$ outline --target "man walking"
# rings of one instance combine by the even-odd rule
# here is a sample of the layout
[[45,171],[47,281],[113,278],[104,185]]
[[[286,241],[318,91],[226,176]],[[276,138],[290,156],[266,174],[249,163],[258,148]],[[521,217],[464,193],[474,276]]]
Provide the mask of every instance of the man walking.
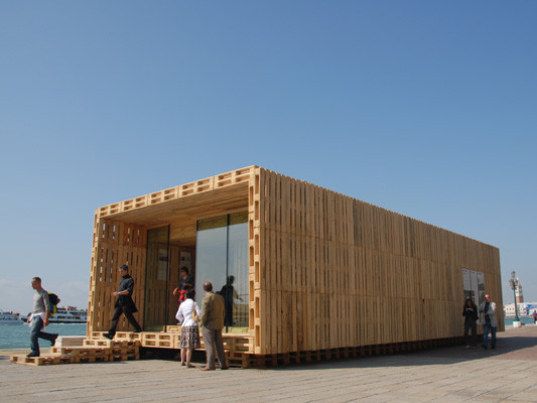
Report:
[[31,351],[26,357],[40,357],[40,351],[38,338],[42,338],[50,341],[53,346],[59,334],[46,333],[41,330],[48,325],[51,309],[48,292],[42,288],[41,279],[40,277],[33,277],[31,283],[32,287],[35,291],[33,298],[33,308],[31,316],[29,318],[29,323],[31,327]]
[[129,268],[126,263],[119,268],[122,278],[119,285],[118,290],[113,292],[112,295],[117,297],[114,314],[111,323],[111,327],[108,332],[103,335],[107,338],[112,340],[115,335],[120,316],[123,313],[129,322],[134,328],[136,332],[141,332],[142,330],[140,326],[134,317],[133,314],[138,311],[136,306],[132,298],[134,284],[134,280],[129,273]]
[[496,343],[496,332],[497,328],[496,311],[496,305],[491,299],[490,295],[486,293],[485,297],[485,301],[480,305],[481,323],[483,324],[483,342],[482,346],[484,350],[488,348],[488,338],[489,332],[491,335],[491,349],[495,349]]
[[226,360],[223,343],[222,334],[222,330],[224,326],[225,306],[224,300],[222,296],[214,293],[212,283],[206,281],[202,286],[206,293],[202,303],[202,314],[200,320],[202,327],[202,332],[204,337],[206,353],[206,366],[201,369],[207,371],[215,369],[215,349],[217,354],[221,369],[225,370],[229,368]]

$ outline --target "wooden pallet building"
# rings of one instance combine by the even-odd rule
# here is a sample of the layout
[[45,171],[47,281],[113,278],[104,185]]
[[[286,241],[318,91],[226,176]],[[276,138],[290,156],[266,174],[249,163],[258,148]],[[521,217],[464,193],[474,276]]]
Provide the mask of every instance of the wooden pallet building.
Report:
[[[143,346],[177,348],[175,314],[177,302],[170,292],[178,284],[179,268],[186,266],[193,274],[199,302],[202,282],[209,279],[227,298],[225,341],[231,355],[247,365],[255,360],[261,362],[267,358],[284,361],[402,350],[459,341],[463,333],[462,305],[466,295],[480,301],[486,291],[492,295],[498,306],[502,306],[499,250],[495,247],[344,195],[256,166],[250,166],[101,207],[95,211],[88,316],[88,337],[96,336],[109,327],[114,301],[112,294],[119,281],[118,265],[128,263],[136,282],[134,299],[140,311],[135,315],[145,330],[139,338]],[[499,308],[499,330],[503,330],[503,314]],[[128,331],[128,323],[121,322],[121,330]],[[160,346],[159,339],[168,341]]]

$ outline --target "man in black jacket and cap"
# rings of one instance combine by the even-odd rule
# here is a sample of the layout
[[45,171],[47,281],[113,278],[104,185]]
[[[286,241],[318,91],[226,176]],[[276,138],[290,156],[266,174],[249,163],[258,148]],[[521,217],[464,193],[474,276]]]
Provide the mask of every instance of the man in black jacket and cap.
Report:
[[134,280],[130,275],[128,265],[124,264],[120,268],[122,278],[117,291],[113,291],[113,295],[117,297],[114,314],[111,323],[111,327],[108,333],[103,334],[106,338],[113,339],[114,335],[115,335],[118,322],[121,315],[123,313],[135,330],[135,332],[141,332],[142,330],[140,326],[134,317],[133,314],[138,311],[136,306],[132,298],[134,284]]

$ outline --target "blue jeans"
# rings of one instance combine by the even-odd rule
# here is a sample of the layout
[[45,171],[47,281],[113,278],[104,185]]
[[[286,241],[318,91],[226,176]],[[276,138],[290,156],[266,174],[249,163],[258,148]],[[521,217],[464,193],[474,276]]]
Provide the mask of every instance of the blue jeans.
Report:
[[483,328],[483,348],[487,349],[488,345],[488,335],[490,332],[491,336],[491,348],[495,349],[496,341],[496,332],[497,328],[492,326],[489,324],[485,324]]
[[42,338],[48,340],[53,343],[58,335],[56,334],[47,333],[42,331],[44,324],[43,320],[40,316],[36,316],[32,318],[31,327],[31,350],[33,354],[39,355],[40,353],[38,338]]

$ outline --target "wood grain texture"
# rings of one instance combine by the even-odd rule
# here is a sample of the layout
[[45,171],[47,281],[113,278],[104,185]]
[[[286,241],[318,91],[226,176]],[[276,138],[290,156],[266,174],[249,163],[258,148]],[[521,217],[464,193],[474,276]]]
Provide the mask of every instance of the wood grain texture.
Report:
[[[253,318],[254,354],[268,354],[307,351],[458,337],[463,333],[461,310],[464,298],[461,269],[467,268],[485,273],[486,288],[500,307],[502,302],[499,256],[497,248],[379,207],[297,180],[260,168],[256,172],[260,188],[253,201],[259,204],[258,221],[253,216],[253,234],[250,238],[253,261],[261,264],[253,269],[254,293]],[[500,327],[503,331],[503,318],[499,319]]]

